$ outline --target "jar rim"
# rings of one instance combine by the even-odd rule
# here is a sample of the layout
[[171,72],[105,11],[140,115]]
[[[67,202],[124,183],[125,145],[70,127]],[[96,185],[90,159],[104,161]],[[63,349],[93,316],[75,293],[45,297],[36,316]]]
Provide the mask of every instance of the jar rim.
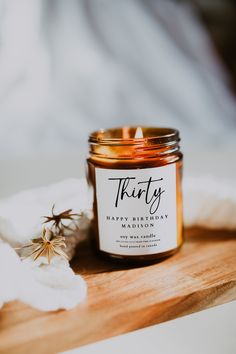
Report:
[[[179,131],[174,128],[164,127],[160,127],[134,126],[126,126],[124,127],[118,127],[105,129],[101,129],[93,132],[89,135],[89,143],[93,143],[103,145],[139,145],[144,143],[148,145],[169,144],[180,141],[179,135]],[[143,137],[139,137],[135,138],[135,133],[138,128],[141,128],[143,133]]]

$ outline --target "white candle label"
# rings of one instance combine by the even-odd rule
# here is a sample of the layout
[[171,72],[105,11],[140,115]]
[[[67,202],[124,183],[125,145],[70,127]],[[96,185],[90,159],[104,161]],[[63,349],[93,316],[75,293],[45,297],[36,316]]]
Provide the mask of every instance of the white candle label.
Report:
[[141,255],[154,254],[167,251],[177,247],[176,185],[176,164],[170,164],[165,166],[150,168],[125,170],[96,168],[96,186],[99,236],[99,244],[100,250],[118,255]]

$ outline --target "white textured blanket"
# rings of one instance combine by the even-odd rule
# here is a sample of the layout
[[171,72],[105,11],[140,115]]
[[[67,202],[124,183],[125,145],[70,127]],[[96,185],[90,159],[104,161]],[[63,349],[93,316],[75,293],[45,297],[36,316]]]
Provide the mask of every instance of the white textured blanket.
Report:
[[35,263],[30,259],[21,260],[15,251],[13,247],[23,245],[39,235],[42,227],[42,215],[50,215],[52,206],[55,202],[57,209],[61,211],[66,209],[71,208],[77,212],[90,208],[85,180],[68,179],[62,182],[49,186],[21,192],[0,202],[0,308],[3,303],[17,298],[41,310],[45,310],[70,309],[86,298],[86,283],[79,275],[75,275],[69,264],[66,260],[55,257],[49,266],[44,257],[40,257]]

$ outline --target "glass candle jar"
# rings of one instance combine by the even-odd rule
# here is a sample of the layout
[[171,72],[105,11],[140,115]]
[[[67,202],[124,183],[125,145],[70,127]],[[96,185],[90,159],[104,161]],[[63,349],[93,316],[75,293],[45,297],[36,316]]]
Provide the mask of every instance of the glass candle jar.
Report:
[[92,228],[96,246],[99,253],[107,257],[128,261],[151,261],[158,260],[173,254],[179,249],[183,242],[182,199],[181,185],[182,171],[182,160],[183,156],[179,149],[179,133],[176,129],[166,128],[144,127],[123,127],[97,131],[89,135],[90,155],[87,160],[88,164],[88,182],[93,192],[93,215]]

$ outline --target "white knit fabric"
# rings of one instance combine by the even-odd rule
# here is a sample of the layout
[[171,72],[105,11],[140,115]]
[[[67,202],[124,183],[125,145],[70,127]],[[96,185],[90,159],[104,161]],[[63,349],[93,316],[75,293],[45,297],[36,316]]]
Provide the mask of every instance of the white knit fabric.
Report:
[[208,176],[189,177],[184,179],[184,219],[186,227],[193,226],[215,229],[224,229],[231,230],[236,229],[236,187],[234,179],[226,178],[218,178],[210,175]]
[[73,271],[70,267],[69,262],[56,256],[48,266],[45,258],[41,257],[35,263],[30,259],[21,260],[15,251],[13,247],[27,244],[33,238],[38,236],[42,227],[42,215],[50,215],[51,206],[55,203],[57,210],[64,210],[70,208],[77,212],[89,209],[89,204],[86,184],[85,180],[77,180],[71,179],[50,186],[22,192],[15,195],[0,202],[0,307],[5,302],[16,299],[19,299],[38,309],[48,311],[48,310],[67,309],[72,308],[86,298],[86,283],[79,275],[75,275]]

